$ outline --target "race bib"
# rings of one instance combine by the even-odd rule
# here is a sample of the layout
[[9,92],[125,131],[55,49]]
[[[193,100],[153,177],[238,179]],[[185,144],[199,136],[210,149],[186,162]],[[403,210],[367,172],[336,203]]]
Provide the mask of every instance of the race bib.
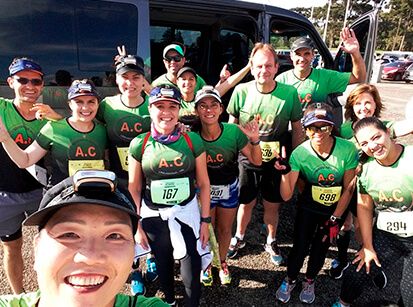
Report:
[[180,203],[188,199],[190,195],[190,189],[189,178],[175,178],[172,179],[155,180],[151,182],[151,186],[150,188],[152,201],[155,203],[172,206]]
[[377,228],[397,235],[403,237],[409,237],[413,236],[413,211],[407,211],[405,212],[379,212],[377,220]]
[[122,169],[125,171],[128,171],[128,147],[117,147],[117,150],[120,162],[121,162]]
[[228,200],[230,196],[230,185],[211,185],[210,188],[210,196],[212,200]]
[[313,184],[312,189],[312,196],[313,200],[321,204],[326,206],[330,206],[337,202],[341,195],[342,186],[332,187],[326,187],[314,186]]
[[105,169],[104,164],[104,160],[69,160],[68,163],[69,176],[73,175],[79,170],[93,169],[98,170],[103,170]]
[[261,141],[260,144],[262,155],[262,161],[264,162],[268,162],[275,158],[275,153],[279,154],[280,150],[280,145],[278,141],[266,142]]

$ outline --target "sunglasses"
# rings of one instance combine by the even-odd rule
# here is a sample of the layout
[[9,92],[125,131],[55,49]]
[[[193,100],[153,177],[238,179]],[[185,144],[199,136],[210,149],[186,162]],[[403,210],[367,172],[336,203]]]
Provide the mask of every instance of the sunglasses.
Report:
[[16,78],[17,77],[13,78],[22,85],[25,85],[29,83],[29,82],[34,86],[39,86],[43,84],[43,80],[41,79],[35,78],[37,79],[30,79],[22,77]]
[[324,126],[320,127],[312,126],[308,126],[310,127],[306,127],[306,130],[311,133],[313,134],[318,133],[328,133],[332,131],[332,126]]
[[175,55],[177,56],[165,56],[164,59],[165,60],[168,62],[174,61],[175,62],[179,62],[181,61],[183,57],[179,55]]

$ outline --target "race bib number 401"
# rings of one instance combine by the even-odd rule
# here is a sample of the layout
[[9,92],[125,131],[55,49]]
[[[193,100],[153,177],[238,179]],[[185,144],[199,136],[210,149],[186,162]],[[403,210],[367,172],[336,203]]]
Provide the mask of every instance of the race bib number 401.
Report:
[[406,212],[379,212],[377,220],[377,228],[403,237],[409,237],[413,236],[413,211]]
[[155,180],[151,182],[151,186],[150,188],[152,201],[157,204],[170,205],[172,206],[180,203],[188,199],[190,195],[190,189],[189,178],[175,178],[173,179],[169,179]]

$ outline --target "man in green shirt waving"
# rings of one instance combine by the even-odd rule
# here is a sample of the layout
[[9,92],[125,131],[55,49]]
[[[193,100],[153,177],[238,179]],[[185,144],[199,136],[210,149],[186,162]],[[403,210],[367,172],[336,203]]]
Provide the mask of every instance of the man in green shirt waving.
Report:
[[342,72],[326,69],[313,69],[312,64],[315,54],[315,47],[311,39],[307,37],[302,37],[294,41],[291,46],[291,58],[294,68],[277,76],[276,80],[280,82],[292,85],[297,89],[303,109],[313,102],[326,102],[328,95],[334,93],[341,93],[345,91],[348,84],[364,82],[366,77],[366,67],[362,55],[361,55],[358,41],[353,30],[346,28],[341,31],[340,37],[342,42],[341,49],[351,55],[353,66],[351,73]]

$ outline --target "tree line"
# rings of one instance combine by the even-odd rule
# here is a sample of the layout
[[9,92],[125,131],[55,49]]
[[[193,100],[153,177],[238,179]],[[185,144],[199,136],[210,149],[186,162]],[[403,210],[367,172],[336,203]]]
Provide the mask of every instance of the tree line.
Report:
[[[413,0],[388,0],[382,5],[379,15],[379,24],[377,44],[376,50],[390,50],[413,51]],[[339,34],[344,24],[347,1],[350,1],[347,20],[347,24],[351,24],[356,19],[363,14],[373,8],[372,0],[332,0],[325,42],[329,48],[337,48],[340,39]],[[328,7],[328,2],[324,7],[306,8],[298,7],[293,10],[304,15],[311,20],[321,35],[323,34]]]

